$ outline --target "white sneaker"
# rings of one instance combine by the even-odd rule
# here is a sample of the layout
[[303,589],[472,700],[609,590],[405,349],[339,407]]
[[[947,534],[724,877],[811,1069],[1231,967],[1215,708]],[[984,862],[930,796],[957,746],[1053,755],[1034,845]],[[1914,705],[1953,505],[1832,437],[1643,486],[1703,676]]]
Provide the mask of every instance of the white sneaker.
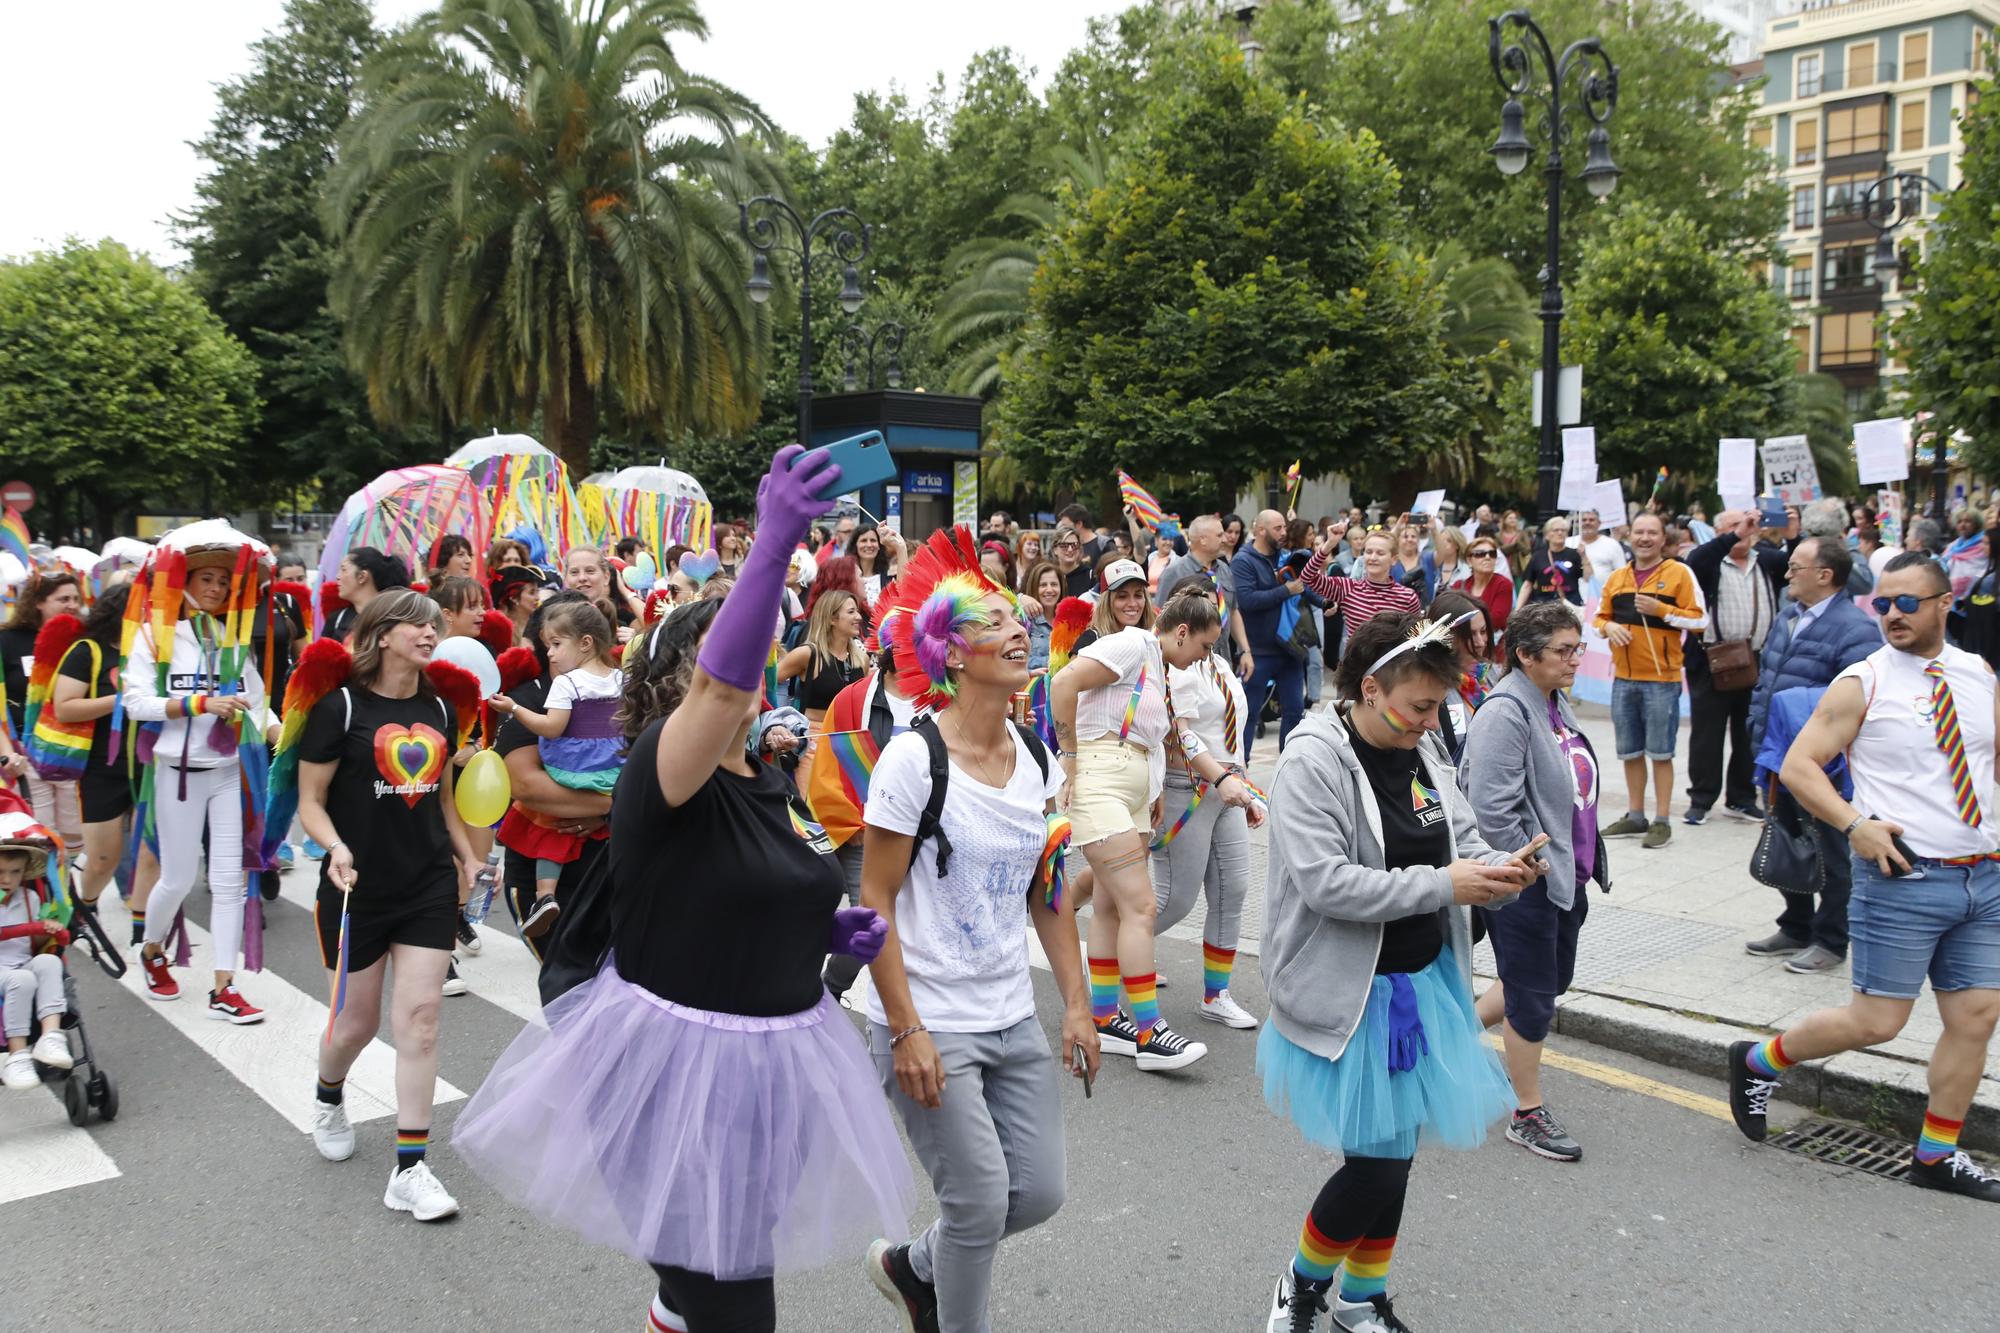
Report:
[[457,970],[455,957],[448,965],[447,974],[442,984],[441,994],[445,996],[458,996],[468,993],[468,986]]
[[1202,1018],[1236,1029],[1256,1029],[1260,1021],[1235,1002],[1226,987],[1213,999],[1204,999],[1198,1012]]
[[455,1215],[460,1206],[430,1171],[427,1162],[420,1161],[406,1169],[392,1172],[384,1197],[384,1205],[393,1210],[411,1212],[418,1221],[432,1221]]
[[1297,1288],[1295,1272],[1288,1266],[1278,1279],[1267,1315],[1266,1333],[1293,1333],[1297,1330],[1311,1330],[1315,1328],[1317,1315],[1328,1310],[1326,1293],[1309,1290],[1301,1291]]
[[1386,1296],[1377,1301],[1349,1302],[1339,1297],[1336,1291],[1333,1306],[1333,1328],[1344,1333],[1387,1333],[1406,1327],[1393,1316],[1393,1310]]
[[315,1115],[311,1133],[317,1150],[324,1159],[333,1162],[346,1161],[355,1152],[355,1134],[346,1114],[343,1103],[316,1102]]
[[48,1067],[67,1070],[73,1068],[74,1063],[68,1040],[62,1032],[45,1032],[32,1047],[32,1060]]
[[34,1065],[33,1058],[27,1049],[7,1054],[4,1067],[0,1069],[0,1080],[8,1089],[23,1090],[38,1088],[41,1084],[40,1076]]

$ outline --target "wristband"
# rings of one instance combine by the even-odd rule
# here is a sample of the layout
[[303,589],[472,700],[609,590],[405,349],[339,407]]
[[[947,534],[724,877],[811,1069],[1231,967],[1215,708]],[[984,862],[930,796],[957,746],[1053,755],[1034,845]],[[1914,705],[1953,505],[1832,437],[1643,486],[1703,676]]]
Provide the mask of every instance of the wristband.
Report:
[[202,694],[192,694],[184,698],[184,714],[186,718],[191,719],[203,713]]
[[1842,837],[1849,837],[1860,824],[1867,821],[1868,816],[1858,813],[1855,818],[1842,829]]
[[928,1029],[920,1022],[892,1036],[890,1044],[892,1049],[908,1038],[919,1032],[924,1032]]

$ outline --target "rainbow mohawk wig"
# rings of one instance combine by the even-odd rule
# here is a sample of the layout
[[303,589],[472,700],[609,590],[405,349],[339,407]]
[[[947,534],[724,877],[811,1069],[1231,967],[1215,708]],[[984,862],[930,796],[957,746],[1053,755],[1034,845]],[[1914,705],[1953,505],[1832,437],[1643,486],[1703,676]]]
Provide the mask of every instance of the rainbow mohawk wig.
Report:
[[993,621],[984,599],[995,592],[1012,598],[1012,594],[981,571],[970,531],[962,526],[937,531],[907,564],[897,580],[897,605],[882,617],[882,635],[893,651],[898,688],[919,709],[939,709],[950,705],[957,692],[946,665],[952,648],[965,649],[967,627],[987,627]]

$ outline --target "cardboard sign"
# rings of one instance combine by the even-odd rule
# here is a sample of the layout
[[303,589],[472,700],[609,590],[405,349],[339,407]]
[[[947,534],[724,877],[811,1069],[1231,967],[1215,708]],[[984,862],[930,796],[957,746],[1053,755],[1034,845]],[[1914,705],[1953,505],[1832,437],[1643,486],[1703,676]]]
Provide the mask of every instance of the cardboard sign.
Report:
[[1433,490],[1421,491],[1415,497],[1410,512],[1413,518],[1423,516],[1434,516],[1439,513],[1446,494],[1446,489],[1441,488]]
[[1622,481],[1615,479],[1598,482],[1591,491],[1591,503],[1587,507],[1596,511],[1599,516],[1602,527],[1606,532],[1625,526],[1628,522],[1626,506],[1622,491]]
[[1776,497],[1781,503],[1801,507],[1822,497],[1817,470],[1807,438],[1801,435],[1765,439],[1761,449],[1764,473],[1764,493]]
[[1743,510],[1754,508],[1757,494],[1756,469],[1756,440],[1747,438],[1724,438],[1718,442],[1717,488],[1725,505],[1730,509]]

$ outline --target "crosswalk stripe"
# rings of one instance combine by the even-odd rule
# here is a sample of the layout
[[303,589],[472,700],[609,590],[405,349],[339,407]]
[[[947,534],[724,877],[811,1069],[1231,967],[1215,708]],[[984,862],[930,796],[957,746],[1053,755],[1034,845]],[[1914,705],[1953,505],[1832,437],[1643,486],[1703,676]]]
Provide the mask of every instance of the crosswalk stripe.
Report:
[[32,1197],[119,1177],[122,1173],[112,1158],[99,1147],[90,1133],[69,1123],[56,1084],[37,1091],[0,1091],[0,1205]]
[[[208,932],[190,923],[191,963],[177,978],[183,989],[181,999],[164,1003],[151,1000],[136,960],[119,984],[253,1091],[302,1133],[310,1131],[314,1110],[317,1048],[327,1023],[327,1005],[270,971],[238,974],[249,1000],[266,1012],[264,1023],[240,1027],[211,1018],[205,1004],[211,969]],[[359,1123],[395,1114],[394,1049],[378,1037],[365,1048],[347,1077],[345,1098],[350,1120]],[[128,928],[122,906],[111,906],[112,895],[106,895],[102,912],[113,939],[124,938]],[[439,1077],[433,1104],[443,1104],[464,1098],[466,1093]]]

